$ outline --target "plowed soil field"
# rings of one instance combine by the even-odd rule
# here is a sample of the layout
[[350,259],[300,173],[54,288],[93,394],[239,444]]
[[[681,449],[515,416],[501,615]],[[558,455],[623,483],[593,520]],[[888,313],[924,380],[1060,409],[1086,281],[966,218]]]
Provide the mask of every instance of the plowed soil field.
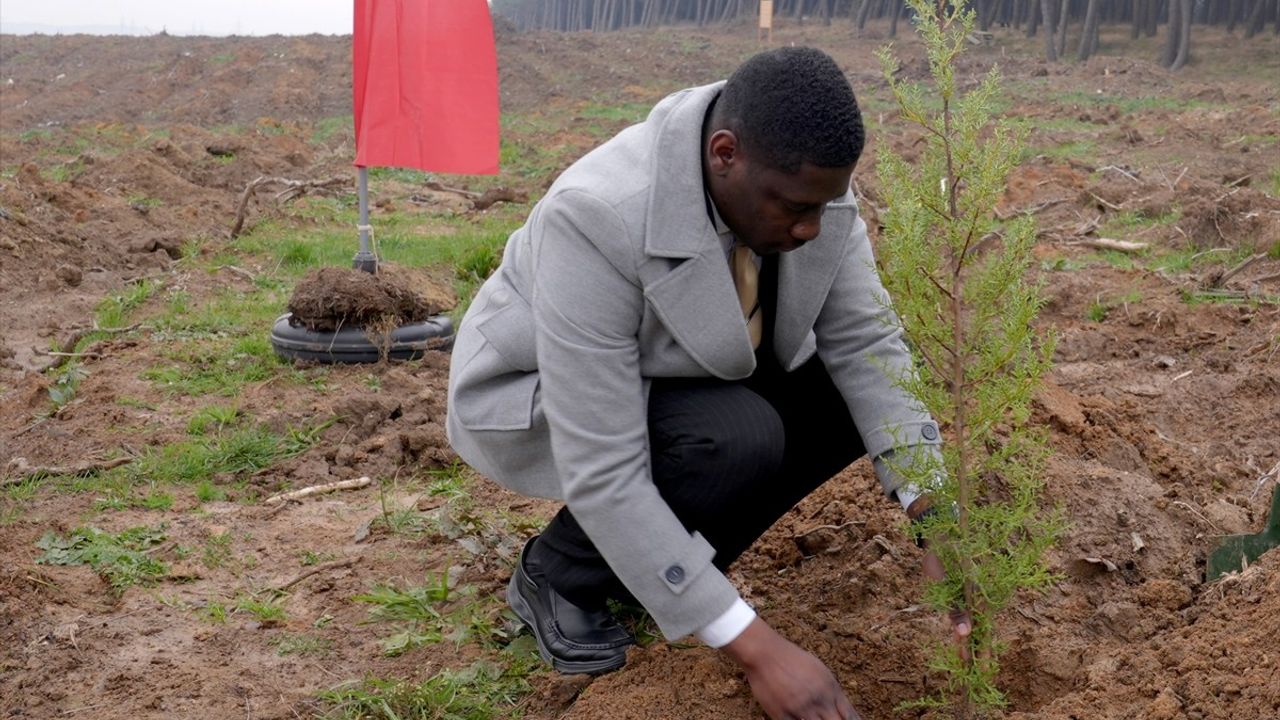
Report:
[[[354,253],[353,183],[292,198],[262,191],[249,204],[242,237],[228,238],[246,184],[261,176],[308,181],[351,177],[349,37],[190,38],[0,37],[0,713],[7,718],[294,718],[341,714],[346,706],[320,693],[357,687],[368,678],[412,681],[503,667],[508,698],[440,717],[733,720],[762,717],[734,665],[708,648],[654,640],[633,651],[624,670],[595,679],[523,669],[529,645],[498,600],[519,546],[557,507],[515,496],[459,466],[442,433],[449,354],[435,351],[422,361],[351,367],[288,367],[262,350],[269,324],[243,325],[245,297],[283,303],[298,273],[321,262],[321,238],[347,235]],[[968,54],[957,74],[970,85],[998,62],[1006,80],[1001,112],[1028,122],[1028,148],[1001,204],[1002,214],[1034,213],[1047,304],[1039,322],[1059,335],[1055,366],[1037,400],[1035,420],[1050,430],[1047,496],[1071,521],[1050,562],[1062,581],[1003,616],[1010,719],[1273,720],[1280,716],[1280,551],[1215,583],[1204,582],[1205,556],[1217,536],[1261,530],[1280,474],[1280,37],[1265,33],[1246,41],[1198,26],[1194,62],[1176,75],[1157,66],[1158,44],[1104,35],[1101,53],[1086,63],[1045,64],[1037,42],[1005,28]],[[397,172],[374,175],[374,224],[387,256],[474,231],[500,235],[516,226],[557,172],[672,90],[720,79],[757,48],[752,27],[603,34],[498,34],[504,119],[503,174],[496,178],[444,178]],[[920,606],[919,553],[903,533],[904,516],[878,492],[869,463],[860,461],[795,508],[731,569],[731,579],[772,624],[830,664],[866,718],[919,717],[893,709],[936,688],[941,678],[926,669],[927,645],[944,636],[945,621]],[[832,53],[846,70],[867,116],[871,144],[854,178],[871,226],[878,211],[875,148],[885,143],[910,156],[916,139],[896,117],[872,50],[886,42],[880,30],[836,26],[779,27],[774,43],[814,44]],[[464,296],[486,264],[464,255],[430,269],[443,294]],[[285,490],[366,476],[369,486],[290,502],[264,501]],[[94,528],[117,540],[117,555],[78,565],[70,558]],[[419,615],[396,617],[377,594],[417,587]],[[913,38],[898,38],[906,76],[922,79],[927,69]],[[502,187],[517,199],[476,211],[471,193]],[[1102,238],[1143,244],[1129,253],[1098,246]],[[450,590],[422,599],[444,579]]]

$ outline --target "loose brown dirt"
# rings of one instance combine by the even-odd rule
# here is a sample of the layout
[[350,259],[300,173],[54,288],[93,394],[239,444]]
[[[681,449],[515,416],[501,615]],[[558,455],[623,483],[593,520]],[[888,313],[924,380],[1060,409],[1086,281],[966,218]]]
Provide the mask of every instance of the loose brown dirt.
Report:
[[418,269],[382,264],[376,274],[348,268],[323,268],[309,272],[296,286],[288,304],[293,322],[310,330],[333,331],[342,327],[370,327],[390,324],[394,327],[403,324],[423,321],[432,315],[451,308],[457,303],[450,288],[442,286],[427,273]]
[[[1009,182],[1001,213],[1035,213],[1047,300],[1040,322],[1059,336],[1056,365],[1035,406],[1053,447],[1046,492],[1072,522],[1050,563],[1063,580],[1000,619],[1010,649],[1002,676],[1013,719],[1269,720],[1280,716],[1280,552],[1217,584],[1203,582],[1204,558],[1215,536],[1261,529],[1280,460],[1280,262],[1273,250],[1280,241],[1280,41],[1266,33],[1247,42],[1204,28],[1193,65],[1176,76],[1143,59],[1103,53],[1084,64],[1045,65],[1034,40],[998,33],[995,47],[975,49],[957,74],[969,85],[998,60],[1011,87],[1008,115],[1028,119],[1033,150]],[[6,497],[0,531],[0,713],[13,718],[292,718],[320,712],[314,693],[366,676],[419,680],[494,653],[473,642],[438,643],[386,658],[378,642],[392,632],[353,598],[385,582],[421,585],[427,572],[445,573],[483,598],[501,592],[519,543],[556,509],[475,480],[463,505],[429,491],[433,471],[456,462],[443,433],[448,357],[437,353],[418,363],[305,370],[307,381],[248,384],[234,402],[272,429],[329,424],[309,451],[259,472],[215,479],[226,499],[201,503],[184,491],[169,510],[95,510],[96,494],[39,486],[30,497]],[[45,350],[87,325],[100,298],[152,277],[202,300],[227,287],[247,290],[270,266],[190,272],[173,261],[194,238],[208,257],[221,257],[240,191],[259,175],[319,180],[350,171],[350,132],[326,133],[324,119],[348,112],[349,47],[343,38],[3,37],[0,55],[0,467],[19,456],[32,466],[64,464],[178,442],[201,399],[169,395],[138,373],[163,357],[164,338],[127,336],[100,343],[74,402],[49,419]],[[938,687],[939,677],[925,670],[926,644],[944,636],[944,621],[920,606],[919,556],[863,460],[799,505],[731,569],[731,578],[767,620],[828,662],[867,718],[896,717],[893,707]],[[612,34],[498,34],[504,110],[553,158],[535,171],[508,172],[497,181],[535,196],[566,163],[591,147],[599,104],[651,103],[673,88],[719,79],[756,48],[751,28],[684,29]],[[625,670],[591,681],[537,673],[523,713],[532,719],[760,718],[738,670],[710,649],[657,642],[632,651]],[[165,522],[168,578],[115,595],[90,568],[37,565],[39,537],[92,523],[110,531]],[[910,155],[915,138],[894,122],[871,51],[883,42],[880,29],[779,27],[777,41],[824,46],[847,69],[871,125],[871,147],[855,178],[871,226],[878,212],[873,151],[882,143]],[[1102,258],[1087,242],[1104,236],[1148,243],[1154,255],[1182,249],[1236,259],[1264,255],[1223,282],[1224,264],[1198,262],[1154,270],[1151,259]],[[297,582],[280,601],[287,619],[265,623],[244,611],[213,623],[210,609],[282,586],[304,571],[310,558],[356,560]],[[373,487],[273,508],[254,501],[279,490],[362,476],[379,479]],[[281,654],[282,641],[304,634],[329,642],[322,654]],[[906,77],[927,72],[912,39],[899,38]],[[259,199],[250,222],[290,216],[291,207]],[[422,525],[402,533],[388,520],[405,509]],[[409,186],[389,201],[408,207],[426,191]]]

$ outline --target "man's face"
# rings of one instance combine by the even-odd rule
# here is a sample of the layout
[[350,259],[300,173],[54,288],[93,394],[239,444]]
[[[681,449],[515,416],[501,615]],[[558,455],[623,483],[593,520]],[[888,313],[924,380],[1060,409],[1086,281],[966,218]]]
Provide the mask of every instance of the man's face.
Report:
[[761,255],[792,251],[818,236],[826,204],[843,196],[849,187],[854,165],[829,169],[804,162],[796,173],[787,173],[752,160],[728,130],[721,130],[712,135],[708,144],[708,178],[713,200],[723,219],[739,241]]

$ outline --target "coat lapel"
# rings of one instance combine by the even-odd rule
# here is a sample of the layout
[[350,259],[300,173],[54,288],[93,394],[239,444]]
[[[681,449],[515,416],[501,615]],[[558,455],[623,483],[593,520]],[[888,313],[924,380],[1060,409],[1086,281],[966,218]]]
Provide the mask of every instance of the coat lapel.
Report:
[[662,264],[662,274],[645,283],[645,296],[651,308],[682,348],[711,375],[724,379],[738,379],[751,375],[756,363],[723,250],[705,208],[701,160],[701,131],[706,109],[722,88],[723,82],[688,90],[673,97],[664,117],[656,111],[651,119],[659,124],[654,136],[652,180],[646,220],[645,251],[650,258],[674,259],[682,262]]

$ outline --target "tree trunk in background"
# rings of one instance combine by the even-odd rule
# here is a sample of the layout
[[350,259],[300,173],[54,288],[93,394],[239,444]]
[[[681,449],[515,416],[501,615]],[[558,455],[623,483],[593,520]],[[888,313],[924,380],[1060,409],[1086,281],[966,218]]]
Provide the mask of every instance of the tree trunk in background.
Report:
[[1145,11],[1145,3],[1150,0],[1133,0],[1132,5],[1130,39],[1135,40],[1138,38],[1141,32],[1143,12]]
[[[1056,10],[1055,0],[1040,0],[1042,9],[1045,33],[1045,54],[1047,62],[1057,62],[1058,54],[1056,50],[1056,33],[1055,20],[1057,15]],[[1066,0],[1056,0],[1065,4]]]
[[1178,59],[1182,43],[1183,27],[1189,24],[1189,17],[1183,13],[1184,4],[1181,0],[1170,0],[1166,42],[1164,48],[1161,65],[1172,70]]
[[862,4],[859,8],[856,21],[856,26],[858,30],[863,30],[870,13],[871,8],[874,0],[862,0]]
[[1180,6],[1181,24],[1179,30],[1179,37],[1177,53],[1170,67],[1174,71],[1180,70],[1188,61],[1190,53],[1192,17],[1193,9],[1193,0],[1175,0]]
[[1065,55],[1066,45],[1067,30],[1069,22],[1069,12],[1071,0],[1060,0],[1060,10],[1057,28],[1056,51],[1056,56],[1061,57]]
[[1088,0],[1088,4],[1077,58],[1081,62],[1088,60],[1096,50],[1098,42],[1099,0]]
[[[895,38],[899,19],[902,13],[903,7],[898,0],[890,0],[889,4],[891,13],[891,21],[889,33],[889,38]],[[1264,0],[1259,0],[1260,3]]]
[[1251,39],[1263,27],[1264,21],[1264,10],[1268,0],[1254,0],[1251,10],[1245,24],[1245,39]]
[[1042,4],[1040,0],[1030,0],[1028,11],[1030,14],[1026,34],[1028,38],[1035,37],[1042,17]]
[[1160,0],[1146,0],[1145,5],[1146,12],[1144,16],[1144,34],[1148,37],[1153,37],[1156,35],[1161,5]]

